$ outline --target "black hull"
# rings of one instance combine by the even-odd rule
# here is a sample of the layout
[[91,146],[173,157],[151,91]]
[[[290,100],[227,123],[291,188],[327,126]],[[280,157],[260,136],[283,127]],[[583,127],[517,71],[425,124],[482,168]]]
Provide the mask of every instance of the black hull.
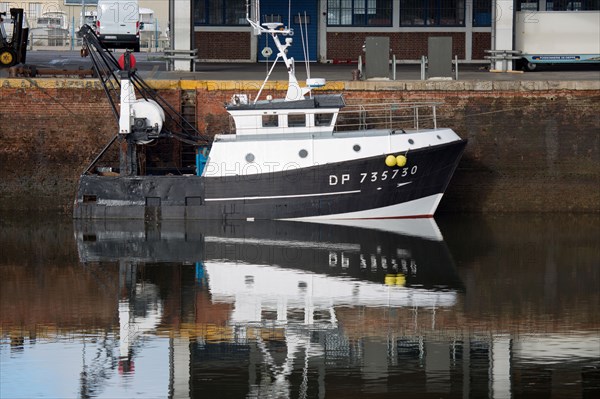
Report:
[[415,150],[407,154],[407,164],[403,167],[388,167],[381,156],[297,169],[291,168],[285,171],[243,176],[213,177],[179,176],[140,176],[132,177],[83,175],[80,180],[74,210],[74,217],[81,219],[276,219],[335,216],[342,214],[344,218],[393,217],[415,217],[432,216],[434,209],[413,210],[412,214],[369,213],[370,210],[387,208],[417,200],[443,194],[460,159],[466,145],[466,139],[452,143]]
[[[180,263],[192,265],[198,262],[222,261],[238,264],[273,266],[335,277],[351,277],[356,280],[384,283],[388,274],[403,273],[406,279],[406,287],[462,290],[463,286],[456,272],[454,262],[443,240],[432,239],[397,232],[402,225],[392,232],[360,227],[336,226],[321,224],[279,221],[231,222],[212,221],[194,222],[175,221],[159,224],[130,221],[77,221],[74,226],[77,246],[81,262],[119,262],[151,264]],[[422,221],[437,227],[434,222]]]

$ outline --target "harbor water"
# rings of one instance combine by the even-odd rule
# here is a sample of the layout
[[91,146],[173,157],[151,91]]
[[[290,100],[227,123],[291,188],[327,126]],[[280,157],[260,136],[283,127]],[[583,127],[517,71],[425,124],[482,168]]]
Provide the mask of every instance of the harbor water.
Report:
[[335,225],[270,221],[236,222],[211,221],[146,223],[139,221],[74,222],[68,215],[2,214],[0,222],[0,398],[415,398],[600,398],[600,214],[544,214],[440,215],[433,219],[384,220]]

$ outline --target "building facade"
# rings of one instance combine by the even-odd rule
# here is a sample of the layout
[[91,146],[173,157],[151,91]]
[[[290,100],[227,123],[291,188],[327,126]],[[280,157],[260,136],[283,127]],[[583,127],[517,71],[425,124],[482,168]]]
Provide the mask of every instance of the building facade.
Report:
[[[555,31],[575,34],[580,16],[583,24],[586,12],[596,19],[600,8],[600,0],[581,0],[577,1],[561,0],[313,0],[293,1],[261,0],[260,5],[260,22],[279,22],[295,30],[295,45],[290,50],[295,60],[305,60],[305,52],[311,61],[326,62],[356,62],[359,56],[363,54],[363,45],[367,36],[389,37],[390,52],[396,56],[397,62],[415,62],[428,53],[428,39],[433,36],[452,37],[452,54],[462,62],[480,62],[486,59],[489,50],[513,50],[517,34],[514,23],[519,13],[527,13],[521,17],[532,23],[540,23],[539,15],[556,11],[558,23]],[[192,0],[192,11],[193,41],[201,59],[207,61],[265,61],[262,51],[265,47],[273,47],[268,38],[252,36],[245,18],[247,0]],[[562,19],[557,15],[568,11],[571,17]],[[301,38],[306,38],[307,47],[303,48]],[[191,0],[171,0],[177,3]],[[593,27],[590,31],[595,34]]]
[[[462,62],[480,62],[485,60],[489,50],[500,49],[513,50],[516,36],[514,21],[518,12],[526,12],[526,22],[539,22],[539,15],[548,12],[594,12],[600,16],[600,0],[315,0],[261,0],[260,5],[260,22],[279,22],[295,30],[294,43],[289,52],[297,61],[308,59],[318,62],[356,62],[363,53],[365,39],[372,36],[389,38],[390,50],[398,62],[418,62],[428,51],[428,41],[431,36],[452,37],[452,54]],[[267,36],[254,36],[246,19],[247,4],[257,0],[139,0],[140,8],[151,9],[160,29],[161,43],[155,42],[156,47],[169,46],[178,49],[197,48],[200,60],[207,62],[256,62],[274,60],[275,54],[263,51],[266,47],[275,48]],[[0,13],[16,6],[25,9],[30,27],[35,28],[38,17],[47,12],[63,12],[67,17],[72,33],[78,29],[82,20],[82,9],[95,9],[98,0],[22,0],[13,2],[0,1]],[[579,24],[571,18],[556,27],[557,31],[567,31]]]
[[[462,61],[483,60],[484,50],[490,48],[491,32],[492,0],[307,0],[289,3],[285,1],[263,0],[260,4],[261,22],[281,22],[295,30],[296,41],[294,59],[305,60],[304,53],[300,40],[302,36],[307,37],[309,57],[311,61],[328,62],[341,62],[356,61],[363,51],[363,45],[367,36],[387,36],[390,41],[390,50],[400,62],[418,60],[427,53],[428,38],[432,36],[452,36],[452,51]],[[257,38],[252,35],[245,20],[246,0],[193,0],[194,39],[201,58],[207,60],[264,61],[261,50],[270,45],[264,37]],[[228,35],[223,37],[225,31]]]

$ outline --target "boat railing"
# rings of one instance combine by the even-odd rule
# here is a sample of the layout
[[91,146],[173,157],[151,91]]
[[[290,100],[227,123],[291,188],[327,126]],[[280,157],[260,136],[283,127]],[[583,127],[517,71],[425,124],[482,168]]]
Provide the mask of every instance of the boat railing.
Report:
[[334,131],[364,130],[371,129],[394,129],[399,130],[406,129],[417,130],[427,128],[437,128],[436,113],[436,107],[443,104],[439,102],[413,102],[411,103],[381,103],[348,105],[339,112],[337,122]]
[[[386,103],[348,104],[337,112],[337,117],[334,127],[321,121],[317,128],[322,131],[330,131],[339,132],[378,129],[389,129],[398,131],[437,128],[436,113],[436,107],[443,104],[439,102],[413,102],[409,103]],[[239,133],[257,132],[262,128],[251,122],[245,125],[236,125],[235,117],[229,114],[228,125],[228,133]],[[303,126],[307,125],[288,126],[279,121],[276,115],[271,115],[272,120],[263,121],[262,127],[266,126],[283,128]],[[251,117],[260,118],[264,115],[258,112],[254,114],[245,114],[245,118]],[[317,108],[313,111],[315,115],[315,124],[317,115],[328,114]],[[331,121],[333,117],[323,119]],[[268,125],[263,123],[273,123]]]

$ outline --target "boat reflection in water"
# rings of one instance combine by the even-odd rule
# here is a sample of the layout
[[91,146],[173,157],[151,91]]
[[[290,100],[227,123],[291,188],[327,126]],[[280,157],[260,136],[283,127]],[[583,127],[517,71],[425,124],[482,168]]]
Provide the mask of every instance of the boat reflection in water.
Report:
[[600,398],[600,340],[598,244],[600,224],[597,216],[472,218],[462,215],[455,219],[440,219],[444,241],[432,219],[374,222],[367,228],[288,222],[192,222],[152,224],[102,221],[75,225],[75,239],[72,220],[12,217],[0,218],[0,396],[10,398],[203,398],[294,398],[443,397],[448,398],[515,397]]
[[[233,394],[278,397],[292,395],[313,396],[325,393],[326,362],[351,363],[373,356],[362,341],[365,331],[375,339],[370,344],[375,353],[388,346],[396,331],[397,311],[403,309],[413,328],[417,328],[421,318],[428,327],[435,324],[435,309],[455,306],[462,287],[449,252],[433,219],[412,219],[391,221],[364,221],[360,227],[292,222],[163,222],[158,226],[136,221],[79,221],[76,225],[76,239],[80,260],[88,267],[107,262],[119,262],[119,282],[120,368],[131,369],[134,341],[150,331],[173,337],[170,364],[173,389],[188,390],[193,395],[227,390]],[[164,263],[185,265],[178,282],[170,282],[180,286],[179,301],[165,300],[161,294],[161,279],[166,273]],[[404,349],[424,356],[423,341],[403,341]],[[384,352],[377,364],[388,364],[388,359]],[[154,275],[149,264],[162,264]],[[424,317],[419,315],[419,309],[426,309]]]

